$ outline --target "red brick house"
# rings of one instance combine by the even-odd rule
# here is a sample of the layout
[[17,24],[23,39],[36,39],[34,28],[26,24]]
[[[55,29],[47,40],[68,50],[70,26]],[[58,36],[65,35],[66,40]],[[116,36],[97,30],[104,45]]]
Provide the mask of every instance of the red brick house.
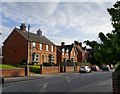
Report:
[[13,64],[13,65],[22,63],[23,62],[28,60],[29,64],[33,64],[32,63],[40,65],[41,64],[43,64],[43,62],[51,63],[55,63],[56,65],[56,48],[55,44],[48,39],[44,36],[42,36],[42,31],[39,29],[36,34],[26,31],[26,27],[24,23],[22,23],[20,27],[20,29],[16,28],[14,28],[14,30],[12,32],[4,42],[3,45],[3,63],[6,64]]
[[76,41],[72,44],[70,45],[65,45],[64,41],[63,43],[62,41],[61,46],[57,46],[57,61],[60,65],[61,62],[68,62],[66,61],[70,62],[68,61],[75,62],[85,62],[87,58],[86,59],[86,54],[87,54],[85,49],[83,49],[82,44]]

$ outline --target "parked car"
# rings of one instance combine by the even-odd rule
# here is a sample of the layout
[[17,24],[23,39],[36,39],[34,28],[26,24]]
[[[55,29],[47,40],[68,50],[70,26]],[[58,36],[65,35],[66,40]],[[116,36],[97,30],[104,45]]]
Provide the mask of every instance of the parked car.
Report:
[[4,83],[4,79],[1,75],[0,77],[0,84],[3,83]]
[[103,70],[101,71],[110,71],[110,69],[109,65],[102,65],[101,69]]
[[88,66],[81,66],[79,70],[79,73],[87,73],[91,72],[91,68]]
[[91,71],[99,71],[100,70],[98,66],[97,65],[93,65],[92,67],[91,65]]

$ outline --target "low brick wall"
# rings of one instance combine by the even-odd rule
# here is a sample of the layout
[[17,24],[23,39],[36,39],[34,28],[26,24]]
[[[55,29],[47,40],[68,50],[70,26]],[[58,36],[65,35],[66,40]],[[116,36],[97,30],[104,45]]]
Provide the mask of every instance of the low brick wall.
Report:
[[74,70],[74,66],[66,66],[66,72],[73,72]]
[[77,67],[76,71],[79,72],[80,66],[77,66]]
[[120,70],[118,71],[113,72],[112,77],[112,82],[113,90],[113,94],[120,94]]
[[4,69],[0,70],[0,76],[7,77],[12,77],[25,76],[25,69],[23,68],[16,68],[14,69]]
[[44,67],[44,65],[40,71],[41,74],[50,74],[59,73],[60,71],[59,67],[58,66],[48,67]]
[[43,74],[51,74],[58,73],[62,72],[60,73],[67,72],[75,72],[73,71],[79,72],[79,67],[77,66],[74,70],[74,66],[57,66],[47,67],[43,66],[40,70],[40,73]]

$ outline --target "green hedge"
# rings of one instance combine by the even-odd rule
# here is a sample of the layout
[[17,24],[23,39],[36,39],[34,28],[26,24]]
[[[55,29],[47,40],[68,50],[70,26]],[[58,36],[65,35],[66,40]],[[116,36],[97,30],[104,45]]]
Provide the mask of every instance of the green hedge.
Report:
[[116,71],[120,70],[120,62],[118,62],[115,66],[115,71]]
[[34,65],[29,65],[30,72],[39,73],[40,73],[40,66]]
[[77,62],[77,66],[90,66],[92,64],[85,62]]

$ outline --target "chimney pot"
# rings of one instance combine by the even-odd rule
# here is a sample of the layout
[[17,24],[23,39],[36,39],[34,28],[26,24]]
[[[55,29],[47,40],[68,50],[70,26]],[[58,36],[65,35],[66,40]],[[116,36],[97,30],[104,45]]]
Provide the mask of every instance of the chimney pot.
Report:
[[61,46],[64,46],[65,42],[61,42]]

